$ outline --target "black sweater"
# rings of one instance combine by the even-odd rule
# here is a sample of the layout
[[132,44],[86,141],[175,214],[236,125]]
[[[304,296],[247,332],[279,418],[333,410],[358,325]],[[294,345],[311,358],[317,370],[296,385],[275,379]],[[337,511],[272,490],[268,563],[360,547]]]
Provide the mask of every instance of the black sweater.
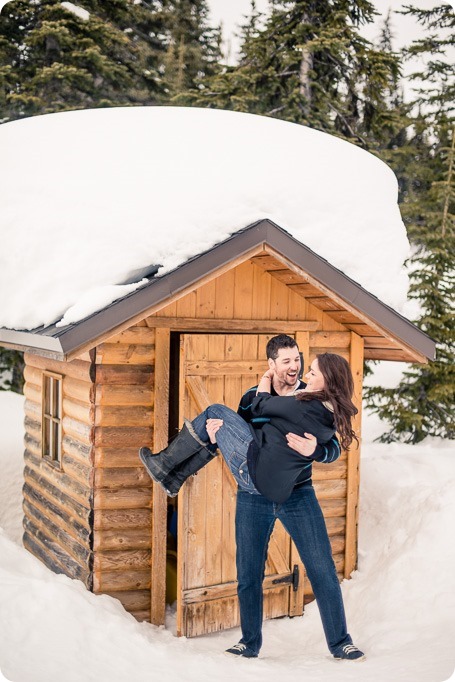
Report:
[[273,396],[268,393],[260,393],[252,400],[251,411],[253,418],[268,418],[258,429],[249,424],[254,439],[248,451],[248,468],[254,483],[259,492],[272,502],[281,503],[288,499],[297,483],[311,485],[312,460],[303,456],[288,446],[286,438],[287,433],[292,432],[304,437],[305,431],[315,436],[319,443],[325,443],[334,437],[335,429],[332,412],[317,400],[298,401],[294,396]]

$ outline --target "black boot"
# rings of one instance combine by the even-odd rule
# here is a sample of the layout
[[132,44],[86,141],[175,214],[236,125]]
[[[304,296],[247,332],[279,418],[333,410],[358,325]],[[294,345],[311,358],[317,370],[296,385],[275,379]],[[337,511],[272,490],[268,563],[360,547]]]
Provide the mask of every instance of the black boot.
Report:
[[198,452],[169,472],[168,476],[162,481],[162,485],[170,497],[176,497],[183,483],[191,476],[195,474],[215,457],[217,453],[214,451],[209,451],[208,446],[203,448]]
[[163,482],[170,472],[177,467],[183,462],[202,450],[211,455],[210,451],[205,449],[210,443],[204,443],[197,435],[194,431],[190,422],[186,420],[183,427],[172,442],[164,449],[160,452],[155,454],[151,452],[149,448],[145,447],[140,448],[139,453],[140,458],[151,478],[160,484],[164,487]]

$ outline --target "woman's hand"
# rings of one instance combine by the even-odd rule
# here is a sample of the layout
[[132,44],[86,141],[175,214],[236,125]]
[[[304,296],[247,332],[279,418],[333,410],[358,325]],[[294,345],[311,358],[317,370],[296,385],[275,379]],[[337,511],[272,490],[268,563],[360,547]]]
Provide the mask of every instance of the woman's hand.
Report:
[[223,424],[224,423],[222,419],[212,419],[214,418],[206,420],[206,429],[211,443],[214,444],[216,443],[216,434]]
[[258,385],[257,389],[257,393],[265,392],[270,393],[271,391],[271,386],[273,385],[274,373],[273,369],[269,368],[263,375]]
[[304,433],[305,437],[298,436],[297,434],[292,433],[288,433],[286,436],[287,442],[289,446],[303,456],[308,457],[312,456],[316,448],[317,442],[316,437],[309,433]]

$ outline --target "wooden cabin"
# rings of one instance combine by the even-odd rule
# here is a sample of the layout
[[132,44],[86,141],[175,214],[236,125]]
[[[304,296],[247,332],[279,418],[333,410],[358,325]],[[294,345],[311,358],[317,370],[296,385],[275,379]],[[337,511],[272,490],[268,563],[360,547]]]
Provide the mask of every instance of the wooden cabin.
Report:
[[[34,332],[0,330],[0,344],[25,351],[25,460],[23,498],[25,547],[54,571],[80,580],[95,593],[112,595],[137,619],[164,624],[166,583],[173,579],[169,570],[170,542],[168,528],[169,511],[177,515],[176,583],[178,634],[192,636],[238,625],[234,536],[235,482],[220,456],[187,482],[174,501],[149,479],[138,458],[138,447],[147,444],[159,451],[186,417],[192,418],[210,402],[222,402],[235,409],[243,392],[256,383],[266,367],[265,346],[270,336],[283,332],[294,336],[304,356],[305,369],[319,351],[338,352],[350,362],[355,380],[355,401],[360,411],[355,426],[360,436],[363,359],[423,362],[434,357],[434,342],[415,326],[269,220],[261,220],[163,276],[152,277],[148,284],[82,321],[63,328],[52,325]],[[314,485],[326,519],[339,579],[348,578],[356,567],[360,450],[355,447],[332,465],[314,465]],[[264,618],[300,615],[314,595],[293,543],[278,521],[270,543],[264,587]]]

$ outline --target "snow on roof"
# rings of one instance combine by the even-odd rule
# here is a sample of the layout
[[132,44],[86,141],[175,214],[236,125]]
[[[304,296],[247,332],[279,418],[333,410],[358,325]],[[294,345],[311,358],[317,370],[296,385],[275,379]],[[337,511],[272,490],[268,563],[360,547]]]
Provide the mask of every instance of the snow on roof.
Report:
[[0,259],[0,326],[27,330],[61,319],[68,310],[64,323],[75,322],[131,291],[133,274],[153,264],[162,264],[161,275],[259,219],[268,217],[392,307],[400,310],[405,301],[408,281],[402,265],[409,247],[397,204],[397,181],[391,169],[373,155],[335,137],[298,125],[266,117],[229,111],[172,107],[127,107],[66,112],[23,119],[0,126],[0,185],[2,252]]

